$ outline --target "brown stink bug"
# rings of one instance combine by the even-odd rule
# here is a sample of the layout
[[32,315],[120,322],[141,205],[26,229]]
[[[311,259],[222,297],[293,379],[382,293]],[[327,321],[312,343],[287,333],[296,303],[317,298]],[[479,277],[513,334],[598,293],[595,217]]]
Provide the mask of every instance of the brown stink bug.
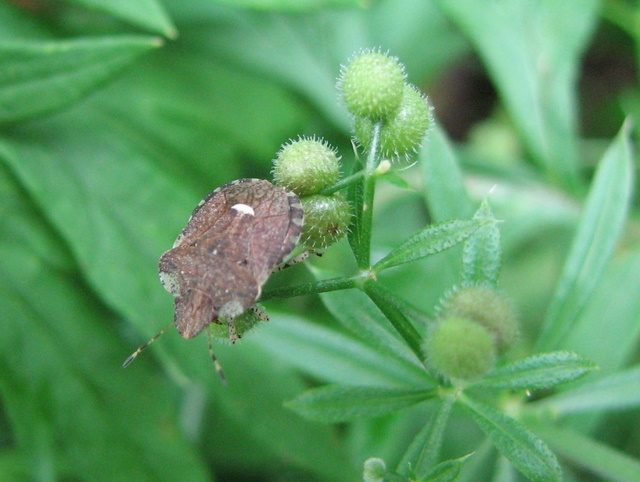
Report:
[[[162,256],[159,262],[159,275],[164,288],[175,296],[175,325],[180,334],[187,339],[193,338],[212,323],[229,323],[229,340],[236,342],[235,320],[253,307],[260,296],[262,287],[273,271],[295,248],[299,239],[304,220],[301,202],[295,194],[262,179],[240,179],[221,186],[199,203],[171,249]],[[167,327],[133,353],[125,362],[125,367],[145,348],[161,335]],[[211,350],[212,357],[220,374],[221,370]]]

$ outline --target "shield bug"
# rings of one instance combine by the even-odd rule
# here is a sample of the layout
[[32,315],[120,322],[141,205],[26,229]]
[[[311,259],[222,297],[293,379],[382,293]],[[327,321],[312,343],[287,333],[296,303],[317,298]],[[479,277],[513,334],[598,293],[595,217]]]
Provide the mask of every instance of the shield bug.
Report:
[[[159,260],[159,276],[164,288],[175,296],[175,310],[174,323],[179,333],[186,339],[193,338],[212,323],[228,323],[230,341],[236,342],[235,320],[255,305],[260,296],[262,287],[273,271],[295,248],[299,239],[304,220],[301,202],[295,194],[264,180],[247,178],[230,182],[216,189],[198,204],[185,227],[169,250]],[[167,329],[170,325],[137,350],[125,361],[124,366],[128,364]],[[210,349],[216,368],[221,373],[218,363]]]

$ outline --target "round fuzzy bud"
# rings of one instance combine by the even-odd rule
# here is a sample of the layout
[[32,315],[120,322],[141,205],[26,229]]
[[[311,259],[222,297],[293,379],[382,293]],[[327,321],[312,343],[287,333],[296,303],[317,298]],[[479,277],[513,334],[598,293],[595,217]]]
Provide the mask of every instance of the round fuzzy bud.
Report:
[[386,474],[387,474],[386,467],[384,460],[377,458],[369,458],[364,462],[363,481],[366,482],[384,482]]
[[[401,106],[396,115],[386,120],[381,129],[379,146],[382,157],[389,158],[405,158],[417,152],[434,122],[432,110],[426,99],[416,87],[410,84],[405,84]],[[355,125],[356,139],[365,148],[369,148],[372,139],[374,123],[371,119],[357,118]]]
[[494,338],[491,333],[478,323],[464,318],[450,317],[442,320],[427,339],[423,346],[423,350],[429,365],[438,373],[450,378],[465,379],[476,378],[486,373],[493,368],[496,357]]
[[338,181],[340,165],[336,150],[332,148],[323,140],[312,138],[302,138],[284,145],[274,161],[273,172],[274,181],[278,185],[284,187],[300,196],[315,194],[332,185]]
[[328,196],[319,194],[301,198],[305,217],[304,225],[301,237],[301,243],[307,247],[316,250],[322,250],[332,245],[346,234],[350,222],[351,214],[351,208],[348,202],[339,194],[335,194]]
[[355,116],[359,118],[383,119],[393,115],[399,108],[401,103],[403,88],[406,78],[404,67],[397,58],[378,51],[365,51],[353,58],[347,66],[342,68],[340,77],[338,81],[338,87],[341,91],[348,110]]
[[[265,318],[260,315],[260,309],[250,309],[235,319],[234,321],[237,337],[241,338],[252,330]],[[209,328],[212,336],[218,340],[228,342],[230,341],[229,330],[229,325],[225,319],[220,319],[221,323],[210,323]]]
[[519,326],[516,310],[512,303],[500,292],[488,286],[479,285],[459,288],[447,296],[443,302],[441,311],[442,317],[462,317],[475,321],[491,332],[495,338],[498,354],[504,354],[513,346],[519,337]]

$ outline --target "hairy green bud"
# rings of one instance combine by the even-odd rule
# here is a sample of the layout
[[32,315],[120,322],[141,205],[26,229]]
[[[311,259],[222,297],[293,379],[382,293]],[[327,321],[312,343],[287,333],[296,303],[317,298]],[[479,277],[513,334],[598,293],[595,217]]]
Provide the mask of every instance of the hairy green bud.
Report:
[[332,245],[346,234],[351,218],[351,208],[348,202],[339,194],[334,194],[328,196],[318,194],[301,198],[305,217],[305,221],[300,242],[309,248],[316,250],[322,250]]
[[384,482],[387,471],[385,461],[379,458],[369,458],[364,462],[363,481],[366,482]]
[[492,287],[481,285],[469,286],[459,288],[448,295],[442,303],[441,313],[443,317],[460,317],[470,319],[480,324],[495,336],[496,346],[499,354],[504,354],[515,344],[519,336],[519,326],[517,313],[513,304],[501,293]]
[[[434,124],[432,109],[423,95],[416,87],[410,84],[406,84],[403,89],[403,95],[400,108],[396,114],[385,121],[381,129],[379,146],[382,157],[395,159],[404,158],[416,153],[421,146],[428,132]],[[365,148],[369,148],[372,141],[374,121],[364,118],[357,118],[355,125],[356,140]]]
[[273,170],[273,175],[275,183],[292,191],[300,196],[315,194],[337,182],[340,174],[340,163],[336,151],[323,140],[314,138],[301,138],[283,146],[274,161]]
[[478,323],[465,318],[449,317],[441,320],[428,337],[423,345],[423,349],[428,365],[436,372],[449,378],[462,379],[469,379],[479,377],[492,369],[496,359],[496,351],[494,339],[491,333]]
[[372,49],[361,53],[352,59],[347,66],[342,68],[340,77],[338,81],[338,87],[342,92],[344,102],[351,113],[358,118],[384,119],[396,113],[400,107],[406,75],[403,66],[398,59],[387,54]]

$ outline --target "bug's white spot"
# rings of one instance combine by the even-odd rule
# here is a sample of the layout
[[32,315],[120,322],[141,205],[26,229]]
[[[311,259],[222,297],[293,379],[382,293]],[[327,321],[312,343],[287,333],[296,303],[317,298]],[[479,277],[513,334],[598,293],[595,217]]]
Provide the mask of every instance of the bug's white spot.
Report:
[[238,317],[245,311],[242,305],[239,301],[234,300],[226,303],[222,306],[218,312],[218,316],[231,319]]
[[182,242],[184,238],[184,234],[182,232],[177,238],[173,244],[172,248],[175,248],[179,246]]
[[248,214],[252,216],[255,216],[255,212],[253,208],[252,207],[245,204],[236,204],[230,208],[235,210],[242,214]]
[[159,274],[160,280],[164,288],[175,296],[178,296],[180,293],[178,278],[175,274],[162,271]]

